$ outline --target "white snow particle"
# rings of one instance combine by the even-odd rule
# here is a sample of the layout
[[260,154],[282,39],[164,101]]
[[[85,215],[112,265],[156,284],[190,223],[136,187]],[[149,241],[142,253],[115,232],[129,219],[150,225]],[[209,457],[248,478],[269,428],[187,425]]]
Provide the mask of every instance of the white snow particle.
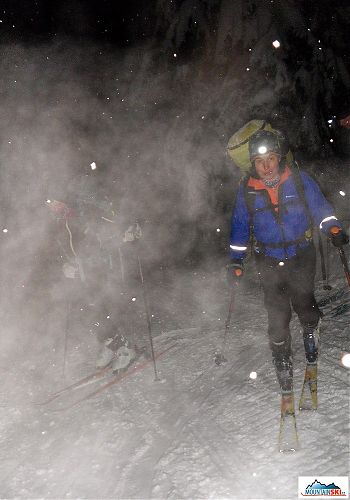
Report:
[[222,229],[218,228],[215,230],[219,233],[221,230]]
[[349,368],[350,368],[350,353],[346,353],[342,355],[341,362],[344,367]]
[[257,373],[254,371],[250,373],[249,377],[253,380],[255,380],[257,377]]
[[339,193],[340,195],[344,197],[345,195],[346,197],[346,193],[344,191],[340,190]]
[[133,296],[132,301],[135,302],[136,300],[135,296],[134,298]]
[[96,170],[97,166],[95,162],[92,162],[90,165],[92,170]]
[[274,40],[272,43],[272,44],[276,49],[280,47],[281,44],[280,43],[278,40]]
[[5,227],[3,230],[3,233],[7,233],[8,231],[7,227],[6,229]]
[[173,55],[175,59],[177,56],[177,54],[175,53]]

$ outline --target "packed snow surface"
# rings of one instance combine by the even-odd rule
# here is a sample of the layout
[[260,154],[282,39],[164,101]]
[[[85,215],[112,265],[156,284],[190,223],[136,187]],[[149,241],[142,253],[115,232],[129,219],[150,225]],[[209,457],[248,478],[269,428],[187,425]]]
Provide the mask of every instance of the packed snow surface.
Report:
[[[196,312],[177,308],[175,299],[172,312],[179,322],[178,328],[154,328],[155,353],[171,348],[157,359],[158,382],[151,363],[91,398],[75,404],[79,399],[112,378],[110,374],[100,381],[65,394],[46,404],[41,404],[49,395],[94,371],[97,348],[95,341],[77,321],[69,326],[65,372],[63,377],[63,355],[66,321],[65,311],[57,311],[53,305],[32,321],[20,322],[21,314],[4,317],[3,326],[16,342],[12,345],[8,340],[1,351],[1,429],[0,498],[163,499],[284,499],[297,497],[298,476],[349,475],[349,370],[341,364],[341,357],[349,350],[349,290],[336,255],[333,259],[332,290],[324,290],[321,281],[317,282],[317,297],[324,313],[321,331],[321,353],[319,365],[319,410],[296,414],[301,448],[296,453],[280,454],[277,449],[280,409],[279,393],[266,337],[266,317],[259,283],[246,278],[237,291],[225,355],[228,361],[224,366],[216,366],[212,359],[216,350],[221,349],[230,293],[220,273],[185,273],[179,280],[177,289],[194,296],[201,305]],[[304,368],[303,344],[297,317],[293,317],[292,324],[296,402],[300,394]],[[153,290],[151,296],[151,310],[171,292],[164,287],[161,291]],[[36,325],[40,332],[32,343],[28,341]]]

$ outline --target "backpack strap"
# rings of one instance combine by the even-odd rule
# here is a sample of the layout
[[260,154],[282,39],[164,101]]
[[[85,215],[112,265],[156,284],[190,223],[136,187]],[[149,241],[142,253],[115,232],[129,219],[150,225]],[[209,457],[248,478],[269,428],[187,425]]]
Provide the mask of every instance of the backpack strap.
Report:
[[300,171],[299,166],[294,159],[290,167],[291,173],[292,171],[292,176],[298,195],[304,206],[307,216],[309,223],[311,231],[314,225],[312,214],[306,197],[304,184],[301,175]]
[[250,223],[252,226],[253,216],[254,211],[255,200],[253,196],[249,196],[248,191],[248,183],[250,178],[250,174],[248,173],[242,180],[244,198],[248,211],[250,218]]
[[255,241],[254,234],[253,216],[254,210],[255,199],[251,196],[249,196],[248,191],[248,183],[250,176],[249,172],[242,180],[243,192],[244,199],[246,204],[249,215],[249,241],[251,252],[251,254],[253,254],[254,242]]

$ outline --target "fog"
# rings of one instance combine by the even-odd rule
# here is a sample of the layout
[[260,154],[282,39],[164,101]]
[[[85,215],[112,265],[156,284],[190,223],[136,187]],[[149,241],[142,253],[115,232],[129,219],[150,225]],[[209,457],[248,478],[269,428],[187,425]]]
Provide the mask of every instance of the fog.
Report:
[[[52,43],[33,46],[3,45],[1,61],[1,159],[0,178],[1,200],[1,336],[0,367],[3,377],[3,427],[4,457],[1,475],[5,496],[136,498],[163,498],[204,496],[209,491],[224,498],[236,493],[236,478],[256,492],[255,476],[264,487],[266,478],[289,491],[290,461],[281,465],[272,458],[278,414],[274,373],[268,349],[266,315],[252,259],[247,259],[245,276],[238,292],[227,349],[229,363],[222,369],[213,364],[214,351],[223,344],[224,327],[231,292],[226,283],[227,242],[232,205],[240,174],[224,153],[229,136],[251,117],[243,107],[249,98],[238,77],[208,77],[196,62],[175,66],[162,62],[149,44],[124,50],[61,38]],[[143,361],[145,370],[137,377],[67,413],[58,412],[69,407],[64,395],[54,407],[35,405],[57,390],[94,370],[100,341],[120,328],[130,329],[140,347],[149,346],[147,326],[147,303],[157,352],[175,347],[159,360],[163,383],[153,384],[150,361]],[[292,469],[294,476],[309,470],[310,462],[318,467],[317,474],[332,463],[341,474],[344,466],[332,441],[344,432],[348,407],[344,406],[323,436],[314,435],[319,426],[310,420],[311,433],[300,464],[296,455]],[[338,189],[347,191],[348,177],[335,175],[340,164],[324,161],[306,165],[317,175],[348,225],[348,202]],[[339,314],[327,331],[335,355],[346,349],[346,323]],[[346,385],[342,368],[337,365],[338,386],[324,392],[324,409],[345,400]],[[333,248],[331,283],[341,290],[335,306],[343,307],[346,294],[340,261]],[[293,324],[297,357],[296,373],[301,382],[303,347],[298,325]],[[125,242],[125,231],[136,222],[143,232],[139,242]],[[277,95],[259,93],[254,102],[265,112],[264,101],[278,99]],[[334,363],[325,356],[323,381],[334,375]],[[257,386],[248,378],[251,369],[259,373]],[[186,457],[181,439],[195,453]],[[82,394],[73,391],[71,403]],[[140,269],[146,284],[140,287]],[[326,306],[333,313],[332,297]],[[344,454],[348,453],[348,442],[343,443]]]
[[[128,51],[119,51],[111,47],[76,43],[63,38],[53,43],[36,46],[3,45],[1,64],[2,83],[1,178],[1,232],[3,313],[9,333],[2,341],[13,345],[42,342],[56,336],[67,310],[67,294],[79,295],[79,279],[72,285],[62,272],[63,263],[74,258],[63,219],[47,203],[56,199],[76,211],[84,205],[84,217],[88,214],[87,206],[98,217],[109,217],[111,209],[115,217],[105,232],[119,251],[121,231],[137,220],[142,225],[143,237],[140,243],[145,274],[148,280],[168,282],[169,305],[173,297],[181,297],[181,304],[187,303],[188,309],[210,310],[210,292],[190,289],[187,299],[175,279],[173,269],[195,268],[199,263],[212,271],[221,267],[225,258],[233,191],[240,175],[225,156],[226,140],[239,123],[230,106],[218,113],[218,103],[224,103],[224,95],[215,95],[214,88],[192,73],[189,66],[172,68],[157,61],[150,46],[140,46]],[[73,250],[84,260],[84,249],[80,242],[84,226],[79,217],[68,220],[72,236]],[[96,269],[90,278],[105,297],[107,288],[112,296],[118,292],[117,279],[109,286]],[[55,325],[56,315],[60,323]]]

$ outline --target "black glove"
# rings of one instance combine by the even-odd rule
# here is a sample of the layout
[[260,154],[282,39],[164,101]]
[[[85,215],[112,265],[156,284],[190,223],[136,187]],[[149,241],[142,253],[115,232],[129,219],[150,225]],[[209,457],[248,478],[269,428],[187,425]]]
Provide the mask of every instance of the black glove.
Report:
[[243,275],[244,271],[243,262],[241,261],[232,261],[231,263],[227,265],[227,280],[230,287],[237,285],[241,279]]
[[340,228],[336,226],[334,226],[330,228],[330,236],[332,243],[335,247],[341,247],[349,242],[349,238],[347,234]]

